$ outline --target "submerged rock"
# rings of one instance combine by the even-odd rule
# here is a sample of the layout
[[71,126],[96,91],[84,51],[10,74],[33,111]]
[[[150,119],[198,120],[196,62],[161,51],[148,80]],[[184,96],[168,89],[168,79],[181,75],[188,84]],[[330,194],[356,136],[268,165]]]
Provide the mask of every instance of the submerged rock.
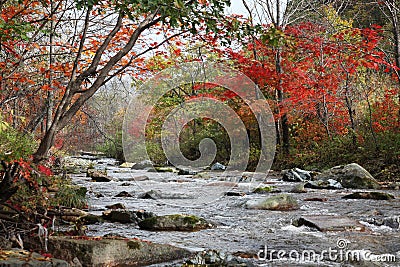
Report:
[[396,198],[392,195],[388,193],[382,192],[355,192],[348,195],[343,196],[342,198],[347,199],[364,199],[383,200],[391,200]]
[[250,200],[246,203],[246,207],[249,209],[275,210],[284,211],[300,209],[296,199],[291,196],[287,194],[281,194],[279,195],[273,196],[265,199],[259,200]]
[[369,172],[359,165],[355,163],[353,163],[346,165],[336,166],[316,176],[316,180],[324,181],[333,180],[338,181],[344,188],[363,189],[379,189],[380,185]]
[[141,229],[153,231],[198,231],[198,230],[211,228],[214,226],[204,219],[193,215],[174,214],[174,215],[157,216],[145,219],[138,223]]

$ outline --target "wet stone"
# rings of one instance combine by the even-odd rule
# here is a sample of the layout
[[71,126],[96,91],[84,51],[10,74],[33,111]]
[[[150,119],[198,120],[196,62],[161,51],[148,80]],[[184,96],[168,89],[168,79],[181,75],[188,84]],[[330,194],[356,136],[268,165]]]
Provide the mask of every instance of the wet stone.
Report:
[[382,192],[354,192],[354,193],[347,195],[343,196],[344,199],[363,199],[382,200],[391,200],[396,198],[392,195],[388,193]]
[[139,222],[139,226],[141,229],[153,231],[196,231],[204,229],[212,228],[214,225],[204,219],[193,215],[173,214],[174,215],[156,216],[145,219]]
[[92,181],[99,182],[110,182],[114,180],[115,179],[107,175],[107,173],[105,172],[89,169],[88,168],[87,176],[93,179],[92,180]]
[[119,193],[114,197],[131,197],[133,196],[129,193],[125,191],[123,191]]
[[296,185],[291,188],[290,193],[307,193],[307,190],[305,189],[305,185],[304,183],[300,183]]
[[146,160],[133,164],[131,168],[137,170],[141,170],[149,168],[152,168],[153,167],[153,163],[149,160]]
[[108,209],[126,209],[125,205],[121,203],[117,203],[115,204],[104,206]]
[[298,168],[294,168],[292,169],[282,170],[281,175],[282,173],[282,179],[283,181],[292,182],[302,182],[312,180],[312,179],[316,174],[316,172],[303,170]]
[[332,179],[327,179],[329,180],[322,180],[310,181],[305,184],[306,189],[307,188],[318,189],[331,189],[335,190],[339,189],[343,189],[343,187],[340,182],[337,181]]
[[285,211],[300,209],[296,199],[291,196],[287,194],[282,194],[274,196],[273,196],[269,198],[258,200],[250,200],[246,203],[246,207],[249,209],[276,210],[283,211]]
[[365,231],[366,227],[357,221],[345,216],[320,215],[315,216],[305,216],[301,217],[293,222],[293,226],[294,225],[298,227],[303,226],[313,227],[322,232],[341,231]]
[[225,196],[244,196],[247,194],[243,192],[231,191],[227,191],[229,192],[225,192]]

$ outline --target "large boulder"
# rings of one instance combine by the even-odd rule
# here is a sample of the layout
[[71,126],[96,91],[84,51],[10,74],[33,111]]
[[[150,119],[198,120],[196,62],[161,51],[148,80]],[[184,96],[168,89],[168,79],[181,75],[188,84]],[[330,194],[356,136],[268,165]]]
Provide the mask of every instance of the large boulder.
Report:
[[57,237],[53,236],[49,238],[49,252],[54,256],[70,263],[70,266],[94,266],[98,267],[115,266],[145,266],[155,263],[159,263],[171,261],[184,258],[191,254],[185,249],[175,247],[170,245],[158,244],[147,241],[143,241],[139,239],[132,239],[112,237],[113,238],[99,237]]
[[362,189],[379,189],[380,185],[369,172],[359,165],[355,163],[351,163],[346,165],[336,166],[328,170],[323,172],[315,177],[316,180],[326,181],[330,179],[337,181],[345,188]]
[[299,209],[299,206],[296,199],[291,196],[287,194],[278,194],[280,195],[273,196],[265,199],[257,200],[249,200],[246,204],[246,208],[251,209],[273,210],[286,211]]
[[174,214],[174,215],[157,216],[145,219],[139,222],[138,224],[141,229],[153,231],[199,231],[197,230],[212,228],[214,225],[204,219],[193,215]]

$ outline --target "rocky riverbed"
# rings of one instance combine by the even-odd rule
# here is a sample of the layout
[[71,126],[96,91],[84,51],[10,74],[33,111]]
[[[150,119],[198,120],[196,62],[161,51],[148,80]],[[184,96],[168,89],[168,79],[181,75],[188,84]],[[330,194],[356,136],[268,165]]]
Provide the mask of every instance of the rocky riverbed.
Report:
[[[188,175],[179,175],[167,168],[157,172],[118,167],[113,159],[98,159],[92,161],[96,169],[106,170],[111,182],[94,182],[84,173],[70,175],[75,183],[88,188],[89,212],[100,216],[111,204],[121,203],[130,211],[144,210],[159,215],[183,214],[199,216],[214,226],[197,231],[155,231],[143,230],[135,223],[104,222],[88,225],[87,233],[91,236],[102,236],[108,234],[120,235],[130,238],[138,238],[158,243],[168,244],[198,252],[189,263],[196,264],[206,263],[225,264],[230,261],[233,266],[292,266],[400,266],[400,191],[395,189],[325,189],[303,188],[301,182],[283,182],[281,172],[272,172],[266,177],[262,174],[209,171]],[[253,209],[248,205],[270,197],[283,195],[297,202],[295,206],[287,209],[275,210]],[[369,192],[385,193],[393,197],[370,199],[364,195]],[[179,262],[160,264],[156,266],[181,266],[186,259]],[[362,192],[363,198],[344,197],[356,192]],[[254,193],[254,185],[264,189]]]

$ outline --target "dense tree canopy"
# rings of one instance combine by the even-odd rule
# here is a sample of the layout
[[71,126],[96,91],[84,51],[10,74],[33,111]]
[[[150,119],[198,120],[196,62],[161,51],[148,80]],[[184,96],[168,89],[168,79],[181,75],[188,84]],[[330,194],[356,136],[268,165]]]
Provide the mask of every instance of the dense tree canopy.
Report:
[[[34,157],[37,162],[48,157],[51,147],[70,149],[101,149],[121,155],[121,127],[126,101],[121,99],[129,96],[129,90],[118,88],[118,84],[125,84],[126,88],[137,85],[160,70],[179,63],[197,60],[223,61],[248,75],[260,88],[274,112],[278,144],[277,163],[293,165],[312,163],[323,156],[327,143],[345,147],[372,149],[370,154],[398,146],[400,84],[399,79],[399,7],[397,1],[241,1],[248,14],[226,16],[223,9],[230,4],[228,0],[198,1],[78,1],[60,0],[38,1],[1,1],[0,36],[0,87],[1,130],[13,129],[32,136],[38,143]],[[259,142],[253,116],[247,115],[245,106],[226,90],[209,88],[202,93],[194,88],[187,88],[174,95],[168,95],[155,112],[159,118],[148,124],[154,151],[159,151],[156,130],[170,109],[185,99],[206,93],[228,103],[241,115],[247,126],[256,160]],[[213,134],[223,151],[218,160],[228,160],[229,149],[226,138],[215,124],[209,121],[196,121],[191,127],[203,136]],[[189,130],[182,137],[188,145],[186,154],[192,151],[189,147],[197,143],[200,137],[190,140]],[[290,161],[299,154],[306,155],[301,163]],[[392,162],[399,156],[392,151],[388,160]],[[86,140],[87,147],[82,147],[80,140]],[[105,145],[94,144],[91,140]]]

